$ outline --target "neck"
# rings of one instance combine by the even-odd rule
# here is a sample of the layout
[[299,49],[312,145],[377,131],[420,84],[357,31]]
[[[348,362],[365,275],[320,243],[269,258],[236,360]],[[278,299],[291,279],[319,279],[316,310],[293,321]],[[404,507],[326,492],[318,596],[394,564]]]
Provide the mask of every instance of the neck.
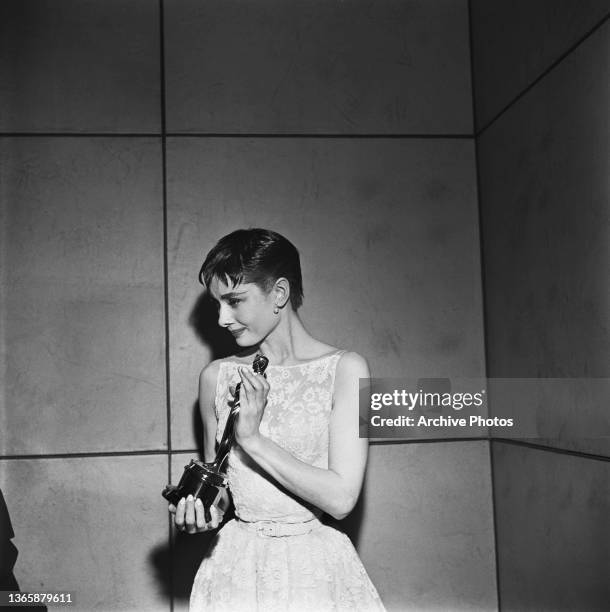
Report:
[[260,344],[260,349],[265,356],[269,358],[271,364],[281,364],[287,361],[298,361],[299,353],[303,353],[303,348],[314,340],[313,338],[305,328],[298,314],[291,309],[284,309],[281,313],[281,319],[277,326]]

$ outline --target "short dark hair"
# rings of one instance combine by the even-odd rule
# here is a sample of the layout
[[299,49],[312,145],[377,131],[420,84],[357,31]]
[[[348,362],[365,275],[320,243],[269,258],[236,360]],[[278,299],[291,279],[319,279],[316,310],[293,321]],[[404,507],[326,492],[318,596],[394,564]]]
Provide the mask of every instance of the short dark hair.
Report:
[[211,280],[216,277],[224,281],[228,277],[234,285],[244,282],[257,284],[260,289],[268,293],[278,278],[285,277],[290,283],[290,299],[292,307],[295,311],[301,306],[303,299],[302,277],[298,250],[291,242],[277,232],[260,228],[250,228],[237,230],[221,238],[207,255],[199,273],[199,282],[209,287]]

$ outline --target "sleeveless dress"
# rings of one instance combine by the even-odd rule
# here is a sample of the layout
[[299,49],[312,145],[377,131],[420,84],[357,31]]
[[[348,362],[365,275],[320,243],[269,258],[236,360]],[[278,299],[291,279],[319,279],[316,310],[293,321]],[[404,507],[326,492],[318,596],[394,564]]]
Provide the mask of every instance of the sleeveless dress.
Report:
[[[385,611],[384,607],[351,542],[346,535],[320,521],[321,511],[290,493],[253,462],[236,444],[231,450],[228,459],[227,476],[235,507],[236,518],[229,521],[220,529],[195,577],[190,598],[190,612],[276,612]],[[320,468],[328,468],[329,421],[337,362],[345,350],[306,363],[289,366],[268,366],[266,373],[270,388],[260,428],[261,433],[302,461]],[[220,365],[216,388],[215,407],[218,421],[217,440],[221,437],[230,408],[229,404],[235,385],[240,381],[236,362],[224,361]]]

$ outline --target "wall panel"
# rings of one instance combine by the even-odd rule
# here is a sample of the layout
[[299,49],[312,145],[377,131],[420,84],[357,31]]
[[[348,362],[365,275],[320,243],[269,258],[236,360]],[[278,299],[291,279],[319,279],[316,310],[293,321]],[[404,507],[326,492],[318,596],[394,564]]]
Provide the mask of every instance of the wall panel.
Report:
[[364,496],[360,510],[364,518],[357,540],[361,557],[389,612],[436,610],[497,610],[489,449],[486,441],[456,443],[425,444],[378,444],[371,446]]
[[610,534],[608,519],[610,512],[610,463],[562,454],[492,442],[496,507],[500,594],[501,608],[507,612],[543,610],[586,610],[590,612],[606,610],[610,599],[610,557],[608,545]]
[[363,0],[328,2],[321,0],[264,0],[253,3],[245,0],[174,0],[165,4],[166,24],[167,123],[169,132],[246,133],[336,133],[353,134],[374,133],[463,134],[472,132],[472,121],[467,4],[465,0],[390,0],[374,3]]
[[160,130],[159,2],[152,0],[63,0],[57,3],[50,0],[3,0],[0,6],[0,131],[21,132],[155,132]]
[[167,508],[159,493],[167,473],[167,458],[159,455],[142,457],[98,457],[27,460],[0,460],[0,483],[7,505],[15,535],[14,542],[19,552],[14,572],[20,587],[25,592],[47,592],[68,591],[74,593],[74,610],[169,610],[168,579]]
[[473,63],[476,89],[475,93],[477,129],[481,129],[498,113],[606,16],[610,10],[607,0],[513,0],[509,2],[482,0],[472,0]]
[[54,453],[156,449],[166,446],[163,308],[163,251],[160,142],[154,139],[24,137],[0,139],[2,202],[6,241],[1,245],[5,266],[4,279],[6,287],[0,311],[4,329],[4,367],[6,379],[0,448],[6,454]]

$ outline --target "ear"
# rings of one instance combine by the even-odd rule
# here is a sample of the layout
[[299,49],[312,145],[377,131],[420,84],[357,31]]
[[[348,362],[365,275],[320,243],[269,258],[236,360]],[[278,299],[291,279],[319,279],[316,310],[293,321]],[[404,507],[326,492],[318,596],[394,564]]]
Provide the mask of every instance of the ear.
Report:
[[281,308],[287,303],[290,297],[290,284],[288,280],[284,277],[280,277],[275,281],[273,289],[274,299],[276,305]]

